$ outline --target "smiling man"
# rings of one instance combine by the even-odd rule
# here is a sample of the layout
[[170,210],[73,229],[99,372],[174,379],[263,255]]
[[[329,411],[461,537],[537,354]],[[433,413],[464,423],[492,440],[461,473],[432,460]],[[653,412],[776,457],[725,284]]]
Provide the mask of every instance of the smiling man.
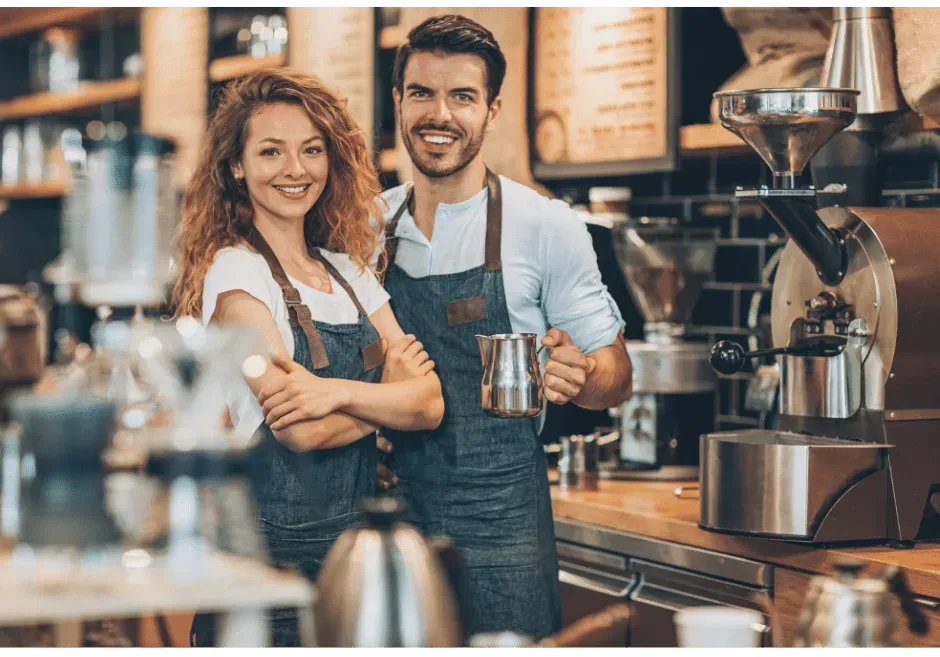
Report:
[[467,18],[451,15],[432,18],[413,29],[396,55],[394,100],[400,134],[414,164],[414,184],[386,191],[386,285],[395,314],[406,332],[416,334],[437,366],[445,401],[445,416],[438,430],[423,432],[390,432],[400,491],[412,510],[413,520],[426,535],[447,535],[463,553],[468,576],[467,633],[511,630],[539,639],[559,629],[560,615],[552,515],[544,451],[538,437],[539,421],[490,417],[481,410],[482,365],[475,334],[535,333],[548,349],[544,364],[545,397],[551,402],[601,410],[620,404],[630,393],[631,369],[622,336],[623,320],[600,278],[589,232],[565,203],[547,199],[521,184],[491,173],[484,164],[484,138],[499,116],[506,61],[491,32]]

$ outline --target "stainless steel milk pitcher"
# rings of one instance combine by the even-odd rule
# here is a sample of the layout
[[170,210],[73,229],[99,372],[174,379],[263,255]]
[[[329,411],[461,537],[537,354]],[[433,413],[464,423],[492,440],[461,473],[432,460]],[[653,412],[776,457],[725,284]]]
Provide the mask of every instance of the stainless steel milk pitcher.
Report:
[[535,416],[541,411],[543,404],[543,384],[536,345],[537,335],[528,333],[516,333],[487,336],[477,335],[484,370],[481,385],[481,402],[483,410],[496,417],[518,418]]

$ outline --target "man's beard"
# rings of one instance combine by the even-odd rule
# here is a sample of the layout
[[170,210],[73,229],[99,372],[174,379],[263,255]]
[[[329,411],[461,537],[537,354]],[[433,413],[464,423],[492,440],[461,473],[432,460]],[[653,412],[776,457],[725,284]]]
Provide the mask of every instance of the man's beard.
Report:
[[[423,138],[415,134],[418,130],[435,129],[455,135],[463,135],[462,131],[457,130],[451,126],[422,124],[408,133],[401,129],[403,142],[415,167],[424,175],[430,178],[443,178],[454,174],[460,171],[473,161],[480,151],[483,144],[487,123],[486,121],[475,137],[471,139],[466,145],[457,147],[456,153],[450,152],[439,159],[431,155],[419,154],[415,141]],[[456,155],[455,164],[448,165],[443,162],[444,158],[450,159]]]

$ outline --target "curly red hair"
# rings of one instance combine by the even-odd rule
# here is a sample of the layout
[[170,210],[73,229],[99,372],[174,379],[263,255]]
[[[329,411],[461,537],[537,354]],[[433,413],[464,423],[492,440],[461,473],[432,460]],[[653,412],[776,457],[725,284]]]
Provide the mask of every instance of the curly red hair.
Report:
[[321,246],[332,251],[345,253],[363,269],[367,269],[380,244],[370,218],[381,217],[377,199],[381,190],[374,164],[369,155],[364,134],[348,113],[346,99],[338,97],[316,78],[282,68],[260,71],[228,86],[209,125],[198,165],[185,191],[179,235],[180,273],[173,292],[175,316],[189,315],[199,317],[202,311],[203,282],[218,249],[241,243],[251,229],[253,214],[246,188],[235,180],[231,165],[241,159],[250,119],[259,108],[272,103],[291,103],[304,108],[313,123],[324,135],[329,163],[329,176],[323,192],[305,219],[304,233],[309,248]]

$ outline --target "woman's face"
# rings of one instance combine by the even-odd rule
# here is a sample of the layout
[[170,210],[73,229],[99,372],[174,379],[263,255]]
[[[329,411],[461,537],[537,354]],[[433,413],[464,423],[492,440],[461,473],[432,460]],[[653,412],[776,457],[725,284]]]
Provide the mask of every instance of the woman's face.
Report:
[[302,220],[319,198],[328,180],[329,165],[324,136],[315,126],[304,109],[300,106],[286,103],[275,103],[267,105],[256,111],[249,121],[247,135],[241,161],[232,166],[235,177],[244,179],[255,213],[262,212],[279,218]]

